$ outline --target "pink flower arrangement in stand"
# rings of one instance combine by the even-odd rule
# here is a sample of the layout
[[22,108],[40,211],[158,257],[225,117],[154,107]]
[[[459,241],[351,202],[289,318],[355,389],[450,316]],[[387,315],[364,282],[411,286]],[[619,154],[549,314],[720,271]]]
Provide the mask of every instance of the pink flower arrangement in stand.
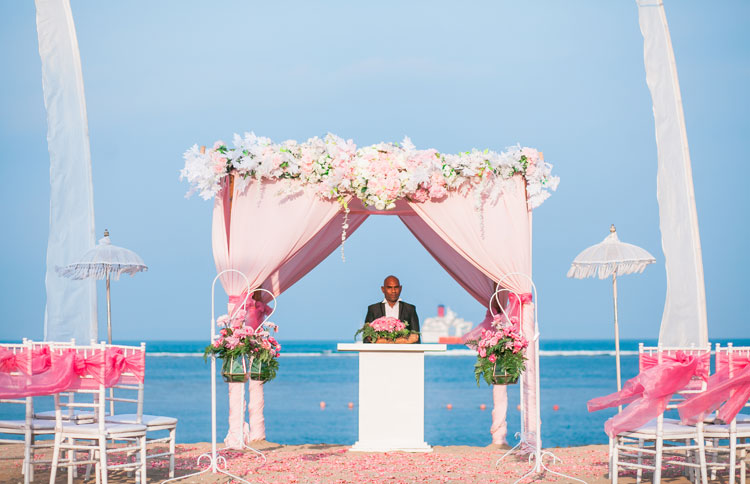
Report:
[[381,317],[369,323],[365,323],[354,335],[355,339],[361,332],[364,342],[385,342],[410,343],[416,341],[416,337],[412,337],[413,341],[409,340],[411,335],[417,336],[417,332],[413,332],[408,329],[408,323],[391,317]]
[[475,366],[475,375],[478,386],[482,377],[489,385],[515,383],[525,369],[526,358],[523,351],[528,347],[528,342],[520,333],[516,325],[508,323],[504,317],[496,316],[492,324],[493,329],[483,330],[479,341],[470,342],[470,346],[476,349],[478,354]]
[[217,318],[217,324],[220,329],[217,338],[205,348],[204,357],[213,354],[224,360],[225,365],[231,361],[242,362],[245,357],[250,359],[249,365],[244,365],[251,379],[269,381],[275,378],[279,365],[277,360],[281,354],[281,346],[270,332],[278,332],[278,326],[271,322],[265,322],[255,330],[250,327],[243,325],[247,313],[241,309],[230,318],[227,314]]

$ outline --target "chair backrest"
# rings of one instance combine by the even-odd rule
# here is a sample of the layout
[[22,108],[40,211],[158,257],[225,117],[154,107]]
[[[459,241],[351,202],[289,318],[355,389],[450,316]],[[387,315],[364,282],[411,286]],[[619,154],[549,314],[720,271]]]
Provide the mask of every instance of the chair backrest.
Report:
[[[110,415],[129,413],[136,413],[138,423],[142,422],[144,396],[144,383],[138,375],[130,367],[126,367],[115,384],[111,388],[106,397],[109,402],[109,406],[108,410]],[[138,361],[145,369],[145,363],[146,345],[142,342],[138,347],[130,346],[112,345],[108,345],[109,348],[116,348],[122,351],[123,357],[131,361]],[[135,406],[134,411],[123,411],[124,404],[131,404],[130,407]]]
[[705,347],[681,347],[645,346],[642,342],[639,345],[639,368],[641,372],[651,367],[672,361],[676,361],[684,355],[698,358],[699,362],[695,373],[691,378],[688,384],[673,395],[668,404],[666,409],[673,409],[692,394],[700,393],[706,390],[706,383],[710,374],[710,362],[711,348],[710,344]]
[[[715,362],[716,374],[725,368],[727,368],[730,379],[742,368],[750,364],[750,346],[741,346],[735,347],[732,343],[728,343],[726,347],[722,347],[718,342],[715,347]],[[750,399],[743,405],[750,408]]]
[[[31,374],[32,369],[31,346],[25,343],[14,343],[10,344],[0,344],[0,357],[9,363],[0,370],[11,376],[19,376],[23,374]],[[32,397],[24,397],[22,398],[10,398],[0,399],[0,404],[7,405],[25,405],[24,417],[28,424],[33,416],[33,402]],[[17,443],[17,440],[0,439],[0,442],[13,443]],[[25,368],[20,368],[19,365],[25,365]],[[12,364],[10,360],[13,360]]]

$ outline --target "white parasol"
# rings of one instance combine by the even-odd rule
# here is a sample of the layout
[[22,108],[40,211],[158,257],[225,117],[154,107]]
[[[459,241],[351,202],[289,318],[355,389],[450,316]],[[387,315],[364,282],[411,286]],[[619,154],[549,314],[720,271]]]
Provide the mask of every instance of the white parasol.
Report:
[[61,276],[76,280],[91,278],[99,280],[106,279],[108,343],[112,343],[111,309],[110,292],[110,279],[118,280],[121,274],[134,274],[148,269],[141,258],[131,250],[112,245],[109,236],[109,231],[105,230],[103,238],[99,240],[97,246],[85,253],[78,262],[56,269]]
[[580,279],[597,276],[602,280],[612,275],[613,287],[615,340],[616,354],[617,384],[618,392],[621,388],[619,336],[617,302],[617,275],[636,273],[641,273],[647,265],[655,262],[655,258],[647,251],[637,246],[619,241],[616,232],[615,226],[611,225],[609,235],[600,243],[590,247],[581,252],[574,260],[566,276]]

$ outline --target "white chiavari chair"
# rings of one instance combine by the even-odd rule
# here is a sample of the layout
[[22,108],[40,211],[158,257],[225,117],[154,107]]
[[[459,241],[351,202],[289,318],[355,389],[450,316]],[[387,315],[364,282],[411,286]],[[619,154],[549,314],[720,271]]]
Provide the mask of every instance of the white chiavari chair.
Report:
[[[643,470],[651,470],[653,474],[652,483],[657,484],[661,482],[662,467],[667,464],[684,467],[692,472],[692,479],[695,483],[699,477],[702,484],[707,484],[707,470],[705,454],[705,442],[703,432],[703,423],[699,422],[696,426],[684,425],[673,419],[667,419],[663,412],[655,419],[637,429],[622,432],[610,441],[610,478],[612,483],[617,484],[620,468],[637,470],[637,482],[640,483]],[[658,364],[665,363],[665,356],[673,355],[680,351],[690,356],[703,357],[711,352],[710,345],[705,348],[657,347],[645,347],[642,342],[639,346],[639,355],[642,371],[645,358],[656,358]],[[689,395],[705,391],[706,385],[704,378],[708,378],[709,368],[707,364],[704,369],[705,375],[695,375],[687,386],[672,396],[667,404],[666,410],[672,410]]]
[[[72,481],[74,467],[83,464],[96,464],[97,482],[108,484],[108,470],[134,470],[137,483],[146,484],[146,426],[139,424],[110,423],[106,421],[107,390],[103,382],[106,381],[106,365],[99,365],[99,368],[93,369],[80,377],[80,383],[75,387],[76,399],[66,402],[61,399],[59,394],[55,395],[55,437],[50,478],[50,484],[55,483],[57,467],[68,467],[68,481]],[[103,359],[108,345],[94,344],[87,346],[76,346],[77,357],[85,361],[98,358]],[[91,423],[81,423],[75,420],[64,420],[63,412],[68,406],[77,409],[85,409],[95,415],[95,421]],[[109,459],[112,453],[135,454],[135,461],[126,458],[122,463],[115,463]],[[85,452],[86,458],[76,459],[76,452]],[[61,454],[67,454],[67,459],[60,459]],[[136,346],[133,351],[141,351]]]
[[[709,461],[709,466],[712,470],[712,477],[715,476],[715,471],[721,469],[727,470],[729,484],[736,484],[736,472],[739,468],[741,484],[746,484],[746,473],[750,435],[750,415],[740,413],[729,423],[716,420],[715,413],[707,420],[712,422],[705,425],[704,430],[706,438],[711,440],[713,444],[707,451],[713,458]],[[735,374],[736,362],[746,362],[750,360],[750,347],[735,347],[730,343],[725,348],[716,343],[715,358],[715,366],[717,374],[723,367],[728,367],[730,380]],[[750,406],[750,400],[744,404],[745,408]],[[727,456],[725,461],[720,460],[725,455]]]
[[[147,453],[146,460],[168,458],[169,462],[169,477],[174,478],[174,460],[176,443],[175,438],[178,419],[166,416],[143,414],[144,402],[144,383],[139,380],[131,373],[124,373],[120,381],[113,388],[115,393],[108,397],[112,414],[106,418],[106,422],[128,424],[141,424],[146,426],[148,435],[160,432],[166,432],[167,436],[151,437],[147,439],[147,447],[153,448],[158,445],[168,445],[168,451],[154,451]],[[127,404],[131,407],[135,407],[133,412],[125,413],[120,408]],[[141,351],[145,356],[145,343],[141,343]],[[129,350],[125,347],[121,347],[128,354]]]
[[[16,405],[23,406],[24,418],[0,420],[0,434],[8,437],[0,438],[0,442],[6,444],[24,444],[22,471],[25,484],[34,481],[34,466],[46,463],[43,460],[34,460],[36,450],[46,445],[36,442],[36,437],[44,435],[54,435],[54,423],[47,420],[34,419],[33,406],[33,396],[20,398],[6,399],[0,399],[0,403],[4,406]],[[1,349],[11,352],[14,356],[26,352],[28,366],[25,370],[25,374],[32,374],[31,344],[26,343],[20,344],[0,344]],[[0,459],[17,459],[18,457],[9,456],[4,451]],[[21,376],[22,372],[18,370],[10,372],[10,376]]]

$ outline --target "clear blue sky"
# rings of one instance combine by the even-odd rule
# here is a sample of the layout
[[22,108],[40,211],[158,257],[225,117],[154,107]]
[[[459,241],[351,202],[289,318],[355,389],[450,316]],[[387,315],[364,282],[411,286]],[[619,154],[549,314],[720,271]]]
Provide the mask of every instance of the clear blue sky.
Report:
[[[622,240],[647,248],[658,260],[643,273],[619,279],[621,336],[625,338],[657,338],[666,288],[656,200],[656,156],[650,95],[646,87],[636,1],[368,2],[175,2],[72,2],[83,67],[92,151],[97,235],[109,227],[114,243],[138,252],[150,271],[112,283],[114,339],[206,339],[210,314],[210,285],[215,274],[210,243],[212,202],[183,197],[189,186],[177,180],[184,150],[194,143],[205,144],[250,130],[278,141],[335,133],[363,145],[411,137],[416,146],[454,153],[474,147],[500,150],[518,142],[542,150],[562,182],[557,192],[534,212],[534,275],[539,291],[541,338],[612,338],[611,282],[567,279],[564,275],[577,252],[603,239],[614,222]],[[748,236],[747,153],[750,71],[750,2],[666,1],[666,9],[678,66],[691,152],[702,243],[710,338],[748,337],[745,290],[749,265],[745,247]],[[40,338],[43,332],[45,259],[49,216],[49,161],[33,2],[0,2],[0,115],[2,236],[0,339]],[[394,217],[372,217],[346,244],[346,264],[337,252],[281,297],[274,319],[281,327],[280,339],[350,339],[370,303],[378,301],[383,275],[396,272],[404,285],[403,299],[416,304],[423,320],[442,302],[470,321],[480,320],[485,310],[448,277]],[[106,325],[103,283],[99,283],[101,329]]]

